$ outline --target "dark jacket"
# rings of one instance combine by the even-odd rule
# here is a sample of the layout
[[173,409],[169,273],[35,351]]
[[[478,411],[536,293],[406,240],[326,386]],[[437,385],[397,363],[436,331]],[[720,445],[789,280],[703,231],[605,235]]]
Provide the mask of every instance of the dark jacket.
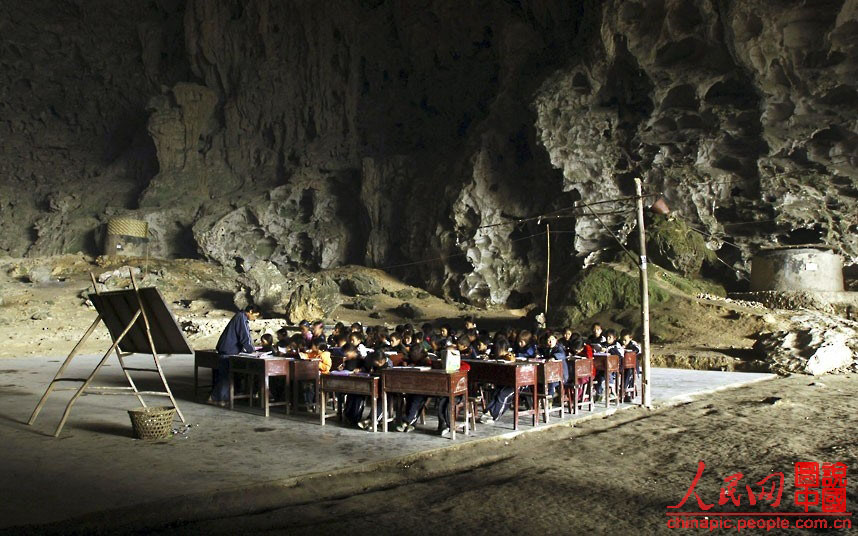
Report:
[[216,346],[217,352],[222,355],[235,355],[243,352],[248,353],[252,353],[254,349],[250,332],[248,319],[244,311],[237,312],[227,325],[220,337]]

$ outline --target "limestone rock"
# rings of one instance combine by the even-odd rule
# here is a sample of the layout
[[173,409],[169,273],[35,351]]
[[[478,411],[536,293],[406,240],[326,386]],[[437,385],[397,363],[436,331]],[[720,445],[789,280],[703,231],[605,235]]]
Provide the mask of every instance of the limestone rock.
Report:
[[347,276],[339,281],[340,289],[342,293],[348,296],[372,296],[380,293],[382,289],[380,284],[373,278],[365,274],[359,273]]
[[286,306],[285,311],[287,318],[290,322],[295,323],[305,320],[327,319],[338,305],[342,302],[337,285],[330,277],[318,277],[298,285],[292,293]]
[[858,354],[858,330],[854,324],[840,317],[815,311],[804,311],[793,316],[789,329],[759,334],[753,349],[762,354],[765,362],[772,371],[783,374],[790,373],[801,373],[818,375],[834,371],[852,365]]
[[408,319],[414,319],[421,318],[424,313],[419,307],[407,302],[400,305],[393,309],[393,312],[402,317]]
[[243,289],[234,296],[235,303],[238,308],[242,309],[250,303],[256,304],[266,313],[275,313],[282,314],[286,312],[286,306],[292,294],[292,286],[274,264],[270,262],[259,262],[249,269],[238,279]]

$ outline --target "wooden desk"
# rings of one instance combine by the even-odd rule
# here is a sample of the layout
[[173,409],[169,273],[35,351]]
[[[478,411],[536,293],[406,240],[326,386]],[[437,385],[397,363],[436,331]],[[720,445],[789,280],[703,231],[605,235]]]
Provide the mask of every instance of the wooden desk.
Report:
[[312,381],[315,385],[315,396],[313,406],[317,406],[318,402],[319,390],[320,372],[319,368],[320,360],[316,359],[311,360],[305,359],[290,359],[290,376],[292,405],[292,409],[296,411],[302,406],[309,406],[305,404],[299,404],[299,396],[300,386],[299,382],[304,381]]
[[[371,399],[372,431],[377,433],[377,422],[376,417],[380,378],[363,373],[346,375],[334,374],[321,374],[319,382],[319,397],[321,425],[324,426],[326,419],[333,416],[326,413],[326,393],[340,393],[369,396]],[[338,406],[336,414],[341,421],[343,408]]]
[[[235,374],[244,374],[252,378],[256,377],[260,379],[261,389],[261,401],[265,417],[269,416],[271,406],[278,406],[285,405],[287,414],[289,413],[288,400],[269,402],[269,377],[284,377],[288,389],[290,370],[290,358],[272,357],[265,358],[241,356],[229,356],[230,364],[229,382],[230,386],[229,393],[229,408],[234,410],[235,390]],[[251,381],[249,396],[252,404],[252,381]]]
[[[545,422],[548,423],[550,419],[550,413],[553,411],[559,411],[561,420],[563,418],[565,403],[565,391],[563,381],[563,364],[561,361],[549,360],[529,360],[537,365],[538,385],[540,386],[542,395],[545,397],[546,403],[544,414]],[[558,383],[561,399],[559,408],[553,407],[549,407],[550,400],[548,396],[548,385],[552,383]]]
[[[468,372],[464,371],[447,372],[439,370],[421,370],[405,367],[407,368],[391,368],[383,370],[381,374],[383,415],[387,416],[388,412],[387,403],[387,393],[398,393],[413,394],[449,398],[449,420],[452,440],[456,438],[456,410],[455,397],[462,394],[467,402],[468,390]],[[388,425],[386,417],[383,421],[383,431],[388,432]],[[466,424],[469,418],[468,406],[466,402],[465,420]],[[469,432],[467,426],[464,433],[468,436]]]
[[[594,362],[596,371],[603,371],[605,379],[605,389],[604,393],[605,401],[605,407],[608,408],[610,404],[611,393],[612,389],[615,393],[617,406],[620,406],[620,392],[618,380],[619,380],[620,357],[618,355],[602,353],[594,353]],[[610,375],[614,372],[615,378],[612,383]]]
[[[218,371],[220,358],[216,350],[194,350],[194,401],[199,401],[199,389],[198,368],[207,368]],[[203,386],[205,387],[213,388],[213,385]]]
[[[533,426],[537,426],[538,416],[537,384],[538,376],[536,364],[523,362],[504,362],[466,359],[461,360],[470,365],[469,380],[472,386],[478,383],[489,383],[499,386],[514,387],[514,429],[518,430],[518,420],[520,415],[533,415]],[[519,389],[526,386],[532,387],[532,409],[524,412],[519,412]]]

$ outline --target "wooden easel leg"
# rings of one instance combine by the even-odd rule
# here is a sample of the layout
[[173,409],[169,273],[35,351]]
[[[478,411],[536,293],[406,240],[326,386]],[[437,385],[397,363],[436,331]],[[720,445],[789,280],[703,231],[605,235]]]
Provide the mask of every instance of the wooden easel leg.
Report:
[[[138,392],[138,390],[129,373],[125,367],[123,356],[118,346],[117,346],[115,351],[121,368],[128,382],[141,405],[146,408],[146,404],[142,397]],[[100,295],[100,291],[98,287],[96,279],[93,273],[89,273],[94,290],[97,295]],[[113,337],[112,332],[110,335],[112,340]]]
[[119,337],[115,340],[110,348],[104,355],[95,368],[86,380],[72,397],[68,403],[58,426],[53,437],[58,437],[71,411],[73,405],[91,383],[97,373],[104,364],[111,353],[115,351],[121,341],[130,330],[140,315],[139,310],[132,318]]
[[101,316],[99,314],[94,321],[71,351],[59,369],[35,408],[27,424],[32,426],[50,394],[53,390],[57,381],[62,375],[79,350],[95,329],[101,320]]
[[148,317],[145,311],[142,299],[140,296],[138,287],[133,272],[133,270],[129,269],[130,277],[137,299],[139,307],[139,311],[142,315],[144,321],[145,331],[150,348],[159,376],[167,394],[182,423],[186,422],[184,417],[171,391],[164,375],[154,343],[151,334],[150,325],[148,321]]

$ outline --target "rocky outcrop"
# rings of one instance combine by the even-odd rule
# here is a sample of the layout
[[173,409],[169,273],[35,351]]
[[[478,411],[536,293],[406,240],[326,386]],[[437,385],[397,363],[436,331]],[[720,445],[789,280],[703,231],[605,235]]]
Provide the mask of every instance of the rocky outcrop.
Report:
[[[428,0],[419,4],[354,0],[334,2],[190,0],[186,1],[54,3],[41,0],[12,4],[1,46],[0,186],[0,251],[12,255],[99,250],[100,225],[111,215],[130,215],[150,222],[153,256],[201,256],[244,271],[269,260],[281,271],[314,270],[352,263],[382,268],[434,292],[480,304],[538,302],[546,269],[545,220],[512,221],[551,212],[551,263],[554,282],[570,280],[582,267],[612,256],[634,226],[629,204],[602,202],[633,193],[633,177],[643,177],[647,192],[664,194],[677,220],[700,231],[725,280],[746,269],[752,252],[762,244],[824,242],[843,252],[849,264],[858,262],[858,0],[790,1],[654,0],[471,2]],[[687,273],[697,271],[696,257],[679,259],[675,245],[664,244],[668,267]]]
[[239,277],[239,283],[242,288],[234,296],[235,305],[241,309],[251,303],[258,305],[265,314],[283,315],[291,323],[296,324],[302,320],[326,319],[342,301],[338,286],[334,280],[327,276],[308,277],[301,274],[283,275],[274,263],[260,260]]
[[781,374],[798,373],[818,375],[851,366],[855,362],[858,351],[856,324],[838,317],[819,312],[806,310],[792,316],[790,329],[764,333],[760,334],[754,346],[754,350],[762,355],[770,370]]

